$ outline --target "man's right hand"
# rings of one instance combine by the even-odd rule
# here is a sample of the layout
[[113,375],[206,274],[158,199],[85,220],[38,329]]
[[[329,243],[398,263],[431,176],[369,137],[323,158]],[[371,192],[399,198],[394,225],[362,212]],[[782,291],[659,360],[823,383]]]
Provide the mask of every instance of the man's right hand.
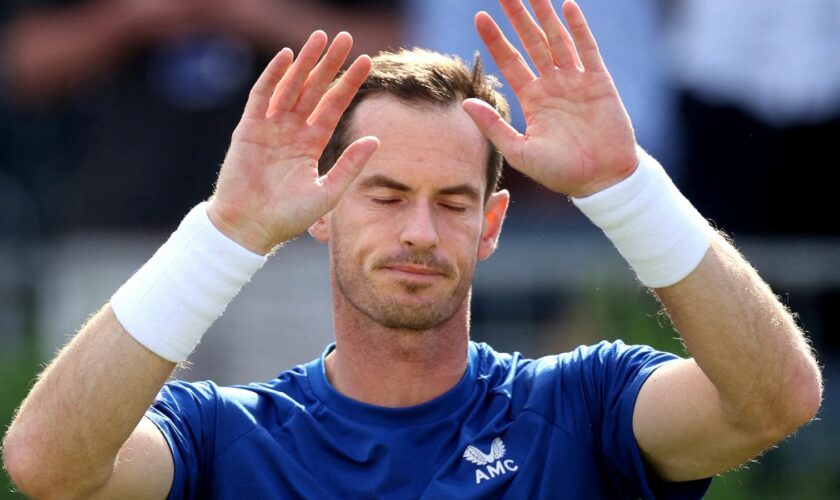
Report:
[[317,162],[339,120],[369,72],[371,63],[368,56],[358,57],[337,82],[329,87],[351,50],[352,36],[343,32],[336,36],[323,58],[319,59],[327,44],[327,36],[320,30],[312,34],[295,60],[290,49],[284,49],[275,56],[253,87],[240,122],[234,131],[230,148],[221,169],[215,192],[208,205],[208,214],[212,222],[226,235],[254,252],[266,254],[278,245],[300,234],[335,206],[341,196],[379,145],[378,138],[361,137],[347,148],[328,174],[319,177]]
[[[10,476],[23,493],[37,498],[159,498],[165,496],[173,482],[174,462],[167,441],[155,424],[143,417],[176,365],[149,350],[127,332],[108,304],[87,323],[41,375],[17,413],[3,441],[3,457]],[[279,52],[256,83],[236,131],[207,214],[228,237],[261,254],[301,232],[332,208],[378,146],[376,138],[362,138],[350,146],[329,174],[319,178],[316,163],[338,121],[370,69],[370,58],[359,57],[336,84],[327,90],[351,48],[352,38],[346,33],[339,34],[319,64],[318,60],[328,41],[324,32],[313,33],[295,62],[289,49]]]

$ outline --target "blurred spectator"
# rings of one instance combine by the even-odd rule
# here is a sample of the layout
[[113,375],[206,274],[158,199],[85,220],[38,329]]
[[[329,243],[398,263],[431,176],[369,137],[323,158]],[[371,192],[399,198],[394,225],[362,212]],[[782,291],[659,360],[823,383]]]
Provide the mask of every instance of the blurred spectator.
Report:
[[681,0],[669,2],[669,39],[672,56],[673,77],[681,89],[682,115],[685,122],[687,155],[685,191],[703,214],[713,219],[721,228],[735,233],[840,234],[840,220],[827,211],[835,190],[826,173],[836,165],[836,143],[840,133],[840,0],[738,0]]
[[0,7],[0,84],[4,112],[0,112],[0,191],[14,195],[4,201],[30,213],[28,224],[16,223],[11,231],[38,231],[35,218],[42,229],[66,231],[118,228],[157,228],[174,225],[196,201],[207,197],[251,84],[269,56],[284,46],[299,47],[312,29],[320,27],[332,35],[344,29],[356,36],[356,54],[396,46],[398,26],[394,3],[383,0],[32,0],[5,0]]

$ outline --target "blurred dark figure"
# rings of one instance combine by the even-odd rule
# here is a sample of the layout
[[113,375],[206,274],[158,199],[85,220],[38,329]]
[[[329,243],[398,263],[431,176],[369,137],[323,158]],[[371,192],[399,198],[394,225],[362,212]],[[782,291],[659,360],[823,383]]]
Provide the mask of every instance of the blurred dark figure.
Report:
[[281,47],[300,47],[313,29],[320,28],[333,35],[343,29],[355,35],[355,53],[373,53],[397,45],[399,30],[395,3],[382,0],[4,0],[0,6],[0,194],[3,204],[0,232],[27,235],[102,229],[156,229],[174,225],[192,205],[206,197],[258,69]]
[[840,0],[738,0],[680,0],[668,3],[673,75],[682,92],[682,115],[687,133],[685,192],[701,212],[727,231],[742,235],[746,233],[802,235],[840,235],[840,221],[830,203],[836,196],[836,187],[827,179],[838,164],[836,157],[837,142],[840,137]]

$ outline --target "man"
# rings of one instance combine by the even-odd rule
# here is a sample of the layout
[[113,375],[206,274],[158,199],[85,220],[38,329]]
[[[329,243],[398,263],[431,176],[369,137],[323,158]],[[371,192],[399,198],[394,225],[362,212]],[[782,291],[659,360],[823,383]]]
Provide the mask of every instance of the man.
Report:
[[[317,160],[370,68],[370,59],[359,57],[333,86],[327,87],[350,49],[350,36],[340,33],[318,63],[327,41],[323,32],[314,33],[294,61],[289,50],[280,51],[258,80],[235,133],[213,197],[192,211],[165,245],[82,330],[46,370],[22,406],[5,440],[5,462],[18,487],[34,496],[169,497],[284,497],[491,498],[700,496],[709,476],[733,467],[775,443],[812,418],[820,405],[821,381],[817,366],[793,319],[741,257],[682,198],[655,162],[635,147],[632,128],[577,4],[562,5],[571,33],[566,31],[548,0],[532,0],[538,25],[518,0],[502,0],[540,75],[534,74],[485,13],[476,16],[478,30],[524,108],[529,128],[520,136],[500,117],[505,105],[441,92],[433,104],[379,91],[362,97],[333,139],[350,144],[325,176],[317,173]],[[497,353],[468,341],[469,288],[476,261],[492,255],[509,198],[505,191],[493,192],[487,139],[518,169],[552,189],[570,196],[607,233],[647,285],[655,289],[694,358],[683,360],[645,348],[606,343],[534,361]],[[275,247],[306,230],[330,247],[336,342],[323,357],[267,383],[231,388],[202,384],[168,383],[148,409],[176,362],[185,359],[206,328]],[[375,85],[380,74],[398,75],[408,66],[437,68],[432,54],[417,52],[383,57],[365,84]],[[434,86],[446,78],[445,72],[426,71],[425,82]]]

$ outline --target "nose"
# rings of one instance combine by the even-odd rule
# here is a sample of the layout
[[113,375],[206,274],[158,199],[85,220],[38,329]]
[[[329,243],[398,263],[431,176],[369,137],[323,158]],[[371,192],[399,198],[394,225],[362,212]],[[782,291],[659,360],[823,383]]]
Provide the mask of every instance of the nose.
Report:
[[416,249],[430,249],[436,247],[439,241],[439,236],[436,227],[434,216],[428,204],[422,203],[417,203],[405,214],[406,218],[401,234],[401,242],[406,246]]

